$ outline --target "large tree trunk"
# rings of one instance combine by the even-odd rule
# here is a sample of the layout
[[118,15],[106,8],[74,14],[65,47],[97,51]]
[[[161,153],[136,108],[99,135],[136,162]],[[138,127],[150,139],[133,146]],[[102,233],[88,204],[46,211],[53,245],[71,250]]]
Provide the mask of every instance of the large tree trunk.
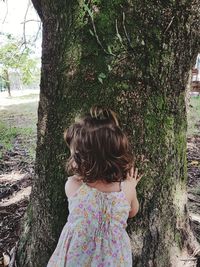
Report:
[[185,245],[184,238],[187,229],[186,184],[186,135],[185,90],[189,70],[193,64],[199,48],[198,39],[193,25],[197,15],[195,2],[191,1],[153,1],[145,2],[136,0],[130,1],[121,0],[77,1],[48,1],[32,0],[43,22],[42,68],[41,89],[38,116],[38,137],[36,159],[36,171],[31,200],[28,210],[24,233],[21,239],[18,255],[20,266],[39,267],[44,267],[55,247],[61,230],[67,219],[67,204],[64,192],[64,185],[67,176],[64,170],[64,164],[67,157],[67,153],[63,138],[63,130],[79,112],[88,110],[93,104],[100,104],[113,108],[120,116],[121,124],[131,140],[133,149],[136,155],[144,155],[149,161],[145,169],[145,176],[139,187],[139,198],[141,205],[140,211],[137,217],[129,221],[128,231],[131,237],[134,257],[134,266],[141,267],[151,266],[163,267],[176,266],[175,257]]

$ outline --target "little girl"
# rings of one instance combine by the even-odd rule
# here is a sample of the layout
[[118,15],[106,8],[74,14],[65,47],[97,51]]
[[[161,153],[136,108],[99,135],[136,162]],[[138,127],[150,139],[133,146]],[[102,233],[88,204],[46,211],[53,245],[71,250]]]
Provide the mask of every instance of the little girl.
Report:
[[118,121],[114,112],[108,109],[93,107],[90,112],[78,121],[71,125],[64,135],[65,140],[72,153],[68,161],[68,170],[75,174],[67,179],[65,190],[69,204],[69,213],[68,220],[63,229],[56,248],[48,263],[48,267],[132,267],[132,257],[130,240],[126,231],[127,219],[136,215],[139,207],[136,191],[136,186],[141,177],[134,176],[133,163],[133,157],[131,153],[127,138],[119,126]]

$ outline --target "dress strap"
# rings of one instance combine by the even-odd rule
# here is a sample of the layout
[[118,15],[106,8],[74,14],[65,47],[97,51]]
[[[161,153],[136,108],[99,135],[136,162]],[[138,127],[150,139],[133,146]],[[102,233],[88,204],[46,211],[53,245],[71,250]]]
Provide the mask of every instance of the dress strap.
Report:
[[119,188],[121,192],[122,190],[122,180],[120,180],[119,184]]

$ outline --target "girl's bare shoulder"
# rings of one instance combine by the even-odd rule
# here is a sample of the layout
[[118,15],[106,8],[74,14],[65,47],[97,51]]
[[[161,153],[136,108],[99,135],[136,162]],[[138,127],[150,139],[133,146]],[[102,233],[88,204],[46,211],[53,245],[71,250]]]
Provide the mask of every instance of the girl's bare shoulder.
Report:
[[72,197],[82,184],[82,180],[78,176],[74,175],[75,176],[70,176],[65,184],[65,192],[67,196],[68,197]]

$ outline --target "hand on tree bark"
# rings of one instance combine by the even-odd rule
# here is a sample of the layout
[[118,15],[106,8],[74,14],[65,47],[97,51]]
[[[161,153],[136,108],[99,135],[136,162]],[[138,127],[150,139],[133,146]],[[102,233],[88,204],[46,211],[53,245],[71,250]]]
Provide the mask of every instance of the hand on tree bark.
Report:
[[140,181],[144,174],[142,173],[143,174],[138,174],[138,168],[135,168],[135,170],[133,166],[131,169],[127,174],[127,179],[133,179],[135,183],[135,187],[136,187],[139,181]]
[[[136,187],[138,183],[144,175],[143,171],[142,173],[138,173],[138,168],[136,168],[133,166],[129,172],[127,174],[127,179],[133,179],[135,183],[135,185]],[[147,162],[149,161],[143,157],[145,156],[143,155],[141,155],[140,158],[140,166],[141,166]]]

